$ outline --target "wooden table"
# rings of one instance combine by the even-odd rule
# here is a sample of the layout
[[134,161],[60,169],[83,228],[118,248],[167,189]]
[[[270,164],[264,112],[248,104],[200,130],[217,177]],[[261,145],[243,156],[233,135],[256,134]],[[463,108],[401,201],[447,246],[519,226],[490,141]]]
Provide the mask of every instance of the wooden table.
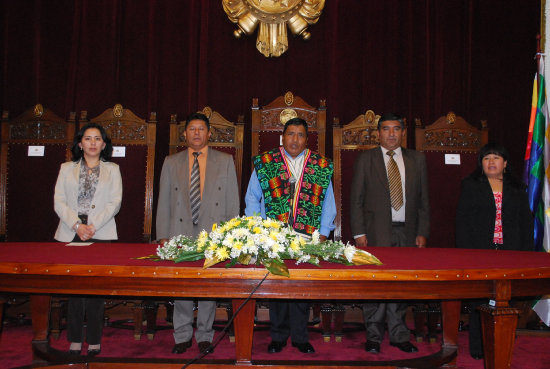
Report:
[[[511,358],[518,311],[508,305],[513,296],[533,296],[550,293],[550,253],[481,250],[396,248],[373,247],[368,249],[383,262],[382,266],[348,266],[323,262],[320,268],[302,265],[296,266],[293,261],[287,261],[291,278],[269,275],[235,318],[236,360],[204,364],[195,364],[195,367],[224,368],[230,365],[241,367],[293,367],[287,362],[260,362],[252,360],[253,323],[256,299],[364,300],[368,299],[441,300],[442,308],[443,342],[439,352],[424,358],[401,361],[361,363],[378,367],[455,368],[459,317],[461,300],[469,298],[490,298],[495,304],[482,306],[482,319],[486,368],[508,368]],[[84,247],[69,246],[59,243],[0,243],[0,292],[30,293],[33,324],[33,351],[37,366],[44,365],[44,360],[53,360],[48,338],[48,317],[51,294],[75,294],[177,298],[186,297],[232,299],[235,311],[267,273],[264,268],[242,267],[226,268],[222,266],[202,270],[200,262],[179,264],[132,259],[138,256],[153,254],[156,246],[147,244],[96,244]],[[146,363],[142,363],[131,367],[156,368],[176,368],[181,366],[168,360],[164,363]],[[116,367],[109,358],[96,358],[87,367],[99,368]],[[353,362],[331,363],[337,368],[353,368]],[[308,361],[306,367],[316,368],[327,364]],[[57,368],[68,367],[60,364]]]

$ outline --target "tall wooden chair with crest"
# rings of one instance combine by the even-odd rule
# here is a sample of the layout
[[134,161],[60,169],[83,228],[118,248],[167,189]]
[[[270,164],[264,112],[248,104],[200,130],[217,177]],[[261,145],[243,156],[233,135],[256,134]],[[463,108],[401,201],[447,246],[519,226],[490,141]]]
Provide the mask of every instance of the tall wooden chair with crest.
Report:
[[[432,124],[424,127],[418,118],[415,123],[415,134],[416,150],[424,152],[427,161],[430,203],[431,231],[427,247],[438,247],[451,248],[455,247],[455,219],[456,209],[460,192],[460,184],[462,179],[474,171],[477,165],[477,158],[480,148],[488,142],[488,130],[486,121],[481,120],[479,128],[472,126],[463,118],[450,111],[448,114],[439,118]],[[424,338],[423,322],[428,318],[428,337],[433,343],[436,334],[435,330],[440,311],[439,304],[434,302],[427,304],[421,309],[416,312],[416,335],[418,342]]]
[[[71,113],[68,120],[63,119],[50,110],[44,108],[40,103],[13,119],[9,119],[9,112],[4,110],[2,117],[0,167],[0,240],[5,241],[25,241],[52,242],[59,220],[53,208],[53,201],[45,201],[45,199],[53,199],[55,185],[60,166],[64,162],[71,159],[71,148],[75,130],[75,113]],[[21,303],[21,298],[10,297],[5,300],[9,303]],[[59,331],[52,331],[53,336],[59,335]],[[0,319],[2,310],[0,305]],[[54,298],[53,305],[57,303]]]
[[304,119],[308,125],[308,148],[325,156],[326,124],[326,100],[322,99],[320,101],[319,108],[315,108],[307,103],[300,96],[295,96],[292,92],[288,91],[282,96],[278,97],[266,106],[261,107],[257,98],[253,98],[251,120],[252,118],[252,141],[251,154],[254,156],[266,151],[282,145],[281,140],[281,136],[284,125],[289,119],[297,117]]

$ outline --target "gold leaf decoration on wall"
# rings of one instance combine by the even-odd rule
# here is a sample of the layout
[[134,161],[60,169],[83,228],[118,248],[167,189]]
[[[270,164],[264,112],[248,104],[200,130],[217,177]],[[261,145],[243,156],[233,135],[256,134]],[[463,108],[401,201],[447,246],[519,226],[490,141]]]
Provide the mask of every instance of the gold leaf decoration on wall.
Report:
[[292,33],[301,37],[306,41],[312,36],[307,30],[308,25],[317,23],[324,7],[325,0],[222,0],[223,7],[230,20],[238,25],[234,33],[235,38],[253,34],[259,24],[256,45],[257,49],[266,57],[282,55],[288,48],[287,26]]

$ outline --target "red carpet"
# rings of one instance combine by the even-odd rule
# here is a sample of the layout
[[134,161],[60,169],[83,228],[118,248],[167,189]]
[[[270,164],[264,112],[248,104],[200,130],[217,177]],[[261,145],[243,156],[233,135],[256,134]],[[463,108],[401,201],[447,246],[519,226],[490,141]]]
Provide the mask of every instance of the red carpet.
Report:
[[[257,330],[254,335],[253,360],[267,360],[271,359],[284,360],[302,359],[311,360],[377,360],[398,359],[425,355],[438,351],[439,344],[418,343],[419,354],[405,354],[388,344],[387,339],[383,342],[380,355],[368,354],[362,349],[365,341],[364,331],[347,333],[341,343],[324,343],[320,332],[310,331],[310,340],[316,350],[315,354],[305,355],[289,345],[279,354],[268,354],[265,349],[270,340],[268,330]],[[149,341],[144,334],[140,341],[134,341],[131,330],[105,328],[103,337],[101,357],[134,357],[181,358],[182,362],[195,356],[198,352],[195,341],[193,347],[182,355],[171,354],[173,339],[171,330],[162,330],[157,333],[153,341]],[[31,326],[5,327],[0,337],[0,369],[7,369],[30,365],[31,361]],[[534,337],[521,335],[516,338],[511,369],[539,369],[550,368],[550,337]],[[467,332],[459,332],[459,354],[457,362],[459,369],[483,369],[483,362],[471,358],[468,353],[468,343]],[[234,358],[234,346],[226,336],[207,358],[218,359]],[[59,340],[52,340],[52,347],[61,350],[68,350],[65,330]]]

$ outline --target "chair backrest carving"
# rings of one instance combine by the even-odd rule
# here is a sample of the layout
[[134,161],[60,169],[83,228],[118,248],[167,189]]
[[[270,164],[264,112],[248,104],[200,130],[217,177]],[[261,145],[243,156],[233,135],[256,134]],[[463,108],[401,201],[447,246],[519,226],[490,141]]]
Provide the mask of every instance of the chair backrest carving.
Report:
[[[428,247],[455,247],[455,218],[456,208],[460,192],[460,184],[462,179],[468,175],[476,168],[479,149],[488,142],[488,136],[487,121],[481,120],[481,128],[477,128],[471,125],[464,119],[453,112],[449,112],[448,114],[437,119],[433,124],[423,127],[420,120],[416,120],[415,136],[416,150],[424,152],[427,160],[431,215],[431,232],[428,242]],[[447,154],[456,154],[460,158],[459,162],[446,160]]]
[[[231,122],[225,118],[219,113],[207,105],[200,112],[207,116],[209,120],[211,136],[208,145],[215,149],[233,155],[240,193],[241,184],[243,155],[244,127],[244,117],[240,114],[236,123]],[[184,135],[185,129],[185,121],[177,122],[177,115],[171,115],[169,153],[172,154],[184,150],[187,146],[186,140]]]
[[[130,110],[117,103],[113,108],[108,109],[98,116],[88,121],[86,110],[81,112],[80,125],[90,122],[99,124],[105,128],[111,139],[113,146],[125,146],[124,156],[113,156],[112,161],[120,165],[123,184],[123,196],[122,205],[119,213],[116,217],[119,240],[123,242],[150,242],[151,236],[153,197],[153,187],[156,137],[156,112],[151,112],[148,122],[137,116]],[[140,198],[144,201],[135,201]]]
[[[8,111],[3,111],[2,118],[0,168],[0,236],[1,240],[18,241],[52,241],[59,220],[53,208],[53,199],[54,189],[60,165],[71,158],[70,150],[74,136],[75,128],[75,113],[71,113],[69,119],[65,120],[41,105],[37,104],[16,118],[10,120]],[[44,148],[42,155],[38,147]]]
[[292,92],[288,91],[285,95],[278,97],[266,106],[260,108],[258,98],[253,98],[252,105],[252,143],[251,154],[254,156],[271,149],[280,146],[280,136],[286,121],[292,118],[297,117],[304,119],[308,125],[308,147],[322,155],[325,155],[326,123],[326,100],[321,98],[319,108],[314,108],[298,96],[294,96]]

